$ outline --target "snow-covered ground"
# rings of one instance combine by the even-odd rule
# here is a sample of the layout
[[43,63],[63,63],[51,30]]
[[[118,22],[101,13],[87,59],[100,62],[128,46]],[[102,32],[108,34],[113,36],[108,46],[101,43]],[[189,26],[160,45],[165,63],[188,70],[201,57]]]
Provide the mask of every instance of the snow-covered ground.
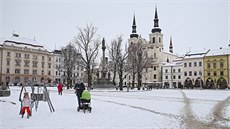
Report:
[[[64,90],[63,95],[58,95],[56,87],[48,87],[52,103],[55,109],[55,112],[51,113],[47,102],[40,101],[37,112],[33,107],[33,114],[31,118],[27,119],[26,117],[22,118],[19,114],[20,102],[18,101],[20,89],[19,87],[11,87],[11,97],[0,97],[0,129],[77,129],[152,129],[226,129],[230,129],[230,90],[181,90],[157,89],[150,91],[138,91],[136,90],[128,92],[124,91],[108,90],[102,90],[96,89],[91,91],[92,97],[91,108],[92,106],[92,112],[83,113],[82,111],[77,112],[77,101],[73,90]],[[27,91],[30,91],[30,87],[26,87]],[[10,103],[14,101],[17,105]]]

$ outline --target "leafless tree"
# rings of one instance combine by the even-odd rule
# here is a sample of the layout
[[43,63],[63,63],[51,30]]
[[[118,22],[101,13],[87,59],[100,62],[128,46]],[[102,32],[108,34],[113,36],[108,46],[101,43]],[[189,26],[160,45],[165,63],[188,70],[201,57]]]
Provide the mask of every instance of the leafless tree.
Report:
[[78,33],[74,40],[76,44],[78,49],[82,56],[82,62],[79,62],[78,64],[86,69],[87,72],[88,88],[91,89],[92,81],[92,71],[94,64],[96,58],[98,54],[99,47],[101,43],[100,37],[96,35],[97,29],[91,24],[89,25],[88,25],[84,28],[78,28]]
[[66,72],[67,80],[67,89],[71,88],[72,86],[72,77],[75,65],[76,65],[77,61],[78,60],[79,60],[80,55],[81,54],[77,53],[76,49],[72,43],[69,43],[66,47],[62,48],[61,51],[63,59],[63,61],[62,61],[60,66],[58,66],[58,69],[63,69],[64,72]]
[[133,43],[129,46],[129,67],[131,72],[132,78],[132,87],[134,87],[134,84],[136,76],[137,76],[137,87],[139,91],[140,89],[140,88],[142,84],[142,76],[144,72],[144,68],[147,68],[150,63],[150,59],[149,61],[147,53],[144,48],[145,47],[143,43],[142,39],[138,39],[137,42]]
[[121,45],[123,40],[122,36],[118,36],[116,40],[115,38],[116,50],[115,49],[116,55],[117,67],[119,82],[119,89],[122,90],[123,90],[123,81],[126,76],[125,74],[124,76],[124,73],[125,71],[127,75],[126,58],[127,60],[128,51],[126,50],[122,51]]
[[112,46],[108,46],[109,54],[109,58],[111,62],[112,66],[113,77],[112,81],[115,86],[116,84],[115,80],[118,70],[118,64],[117,62],[119,61],[119,57],[118,59],[121,49],[120,50],[121,46],[121,43],[123,39],[121,34],[120,37],[119,35],[116,39],[112,40],[111,45]]

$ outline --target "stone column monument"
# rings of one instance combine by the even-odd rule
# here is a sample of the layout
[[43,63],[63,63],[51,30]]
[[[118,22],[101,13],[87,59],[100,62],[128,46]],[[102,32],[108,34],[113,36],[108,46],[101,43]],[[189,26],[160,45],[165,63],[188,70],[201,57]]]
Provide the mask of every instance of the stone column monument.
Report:
[[[109,73],[108,75],[108,71],[107,68],[108,70],[106,63],[107,63],[106,59],[105,54],[106,47],[104,38],[103,37],[102,44],[102,50],[103,54],[102,57],[101,66],[98,72],[97,73],[98,81],[97,79],[95,86],[94,84],[93,88],[115,88],[115,87],[112,83],[111,81],[110,83],[110,77],[106,77],[110,75]],[[101,76],[98,74],[101,73]]]

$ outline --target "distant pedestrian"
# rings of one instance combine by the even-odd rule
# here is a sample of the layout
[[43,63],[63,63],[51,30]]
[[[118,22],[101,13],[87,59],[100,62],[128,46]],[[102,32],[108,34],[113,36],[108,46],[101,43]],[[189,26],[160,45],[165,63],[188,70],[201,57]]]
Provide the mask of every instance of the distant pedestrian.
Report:
[[27,92],[25,92],[24,95],[23,99],[21,101],[21,98],[18,100],[22,102],[22,108],[20,112],[21,116],[22,114],[22,119],[25,113],[26,110],[27,114],[27,117],[28,119],[30,115],[31,117],[31,109],[30,108],[32,101],[29,97],[29,93]]
[[63,87],[62,83],[60,81],[57,87],[58,89],[58,94],[61,95],[62,95]]
[[74,90],[75,88],[75,93],[76,93],[78,100],[78,106],[81,107],[81,103],[80,99],[83,91],[85,90],[85,85],[79,80],[81,79],[78,79],[76,84],[75,85]]

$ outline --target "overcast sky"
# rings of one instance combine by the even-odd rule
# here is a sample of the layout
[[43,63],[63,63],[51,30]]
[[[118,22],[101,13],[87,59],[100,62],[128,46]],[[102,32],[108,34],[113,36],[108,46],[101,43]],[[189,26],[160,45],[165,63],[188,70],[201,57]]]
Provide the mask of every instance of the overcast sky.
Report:
[[102,37],[104,37],[107,44],[109,44],[111,40],[120,34],[124,34],[124,44],[127,43],[131,30],[132,23],[134,12],[136,16],[137,33],[148,40],[153,26],[153,22],[155,6],[157,4],[159,23],[161,29],[164,36],[164,49],[168,51],[169,41],[171,35],[173,40],[174,52],[179,54],[183,54],[190,49],[193,50],[199,50],[212,48],[227,47],[230,39],[230,27],[229,12],[230,4],[228,0],[158,0],[160,1],[152,0],[74,0],[0,0],[0,29],[1,27],[0,37],[10,38],[13,31],[18,32],[21,37],[34,38],[42,45],[43,45],[49,50],[57,49],[65,45],[77,35],[77,27],[84,27],[89,23],[91,23],[98,28],[98,34]]

